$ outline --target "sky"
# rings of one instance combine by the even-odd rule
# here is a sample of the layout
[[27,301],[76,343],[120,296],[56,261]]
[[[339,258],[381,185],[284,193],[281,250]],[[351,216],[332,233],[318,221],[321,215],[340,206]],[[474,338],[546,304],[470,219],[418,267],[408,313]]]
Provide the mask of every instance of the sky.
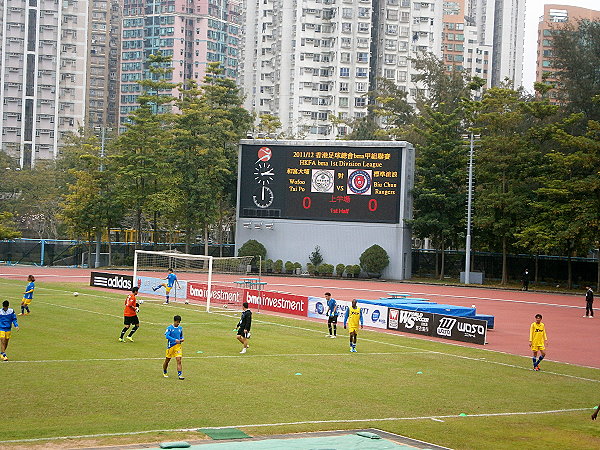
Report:
[[525,32],[524,55],[523,86],[529,91],[533,91],[533,84],[535,80],[535,71],[537,43],[537,28],[539,19],[543,14],[545,4],[565,5],[576,6],[596,10],[600,10],[600,0],[558,0],[554,1],[546,0],[526,0],[526,25]]

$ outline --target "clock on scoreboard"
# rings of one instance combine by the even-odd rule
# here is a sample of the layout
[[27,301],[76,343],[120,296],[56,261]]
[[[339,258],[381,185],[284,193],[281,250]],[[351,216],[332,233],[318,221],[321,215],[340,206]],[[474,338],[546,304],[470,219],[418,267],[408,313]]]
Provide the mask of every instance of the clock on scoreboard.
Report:
[[241,148],[240,169],[239,214],[241,218],[277,218],[382,223],[399,223],[401,157],[402,147],[353,147],[345,145],[267,145],[242,143]]

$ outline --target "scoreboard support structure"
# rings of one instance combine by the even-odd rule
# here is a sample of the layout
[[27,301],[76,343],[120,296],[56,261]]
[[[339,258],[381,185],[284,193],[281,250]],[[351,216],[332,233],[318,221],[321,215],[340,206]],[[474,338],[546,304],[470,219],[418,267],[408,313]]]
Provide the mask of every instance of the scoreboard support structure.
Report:
[[414,173],[414,148],[410,143],[402,141],[316,141],[242,140],[240,144],[238,172],[238,192],[236,238],[236,250],[251,238],[260,242],[267,248],[267,259],[298,262],[305,266],[311,253],[319,246],[325,262],[331,264],[359,264],[359,258],[363,251],[375,243],[385,249],[390,257],[390,264],[381,275],[385,278],[403,280],[411,277],[411,231],[405,220],[412,220],[412,199],[410,193],[413,187]]

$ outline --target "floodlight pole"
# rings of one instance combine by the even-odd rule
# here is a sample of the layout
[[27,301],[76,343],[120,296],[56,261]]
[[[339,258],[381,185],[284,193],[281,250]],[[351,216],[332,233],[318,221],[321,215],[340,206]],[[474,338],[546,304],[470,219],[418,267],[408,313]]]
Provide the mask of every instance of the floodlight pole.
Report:
[[470,133],[470,146],[469,153],[468,176],[468,188],[467,211],[467,226],[466,235],[465,258],[465,276],[464,280],[465,284],[470,284],[470,273],[471,269],[470,265],[471,259],[471,227],[472,205],[473,172],[474,137],[474,133]]

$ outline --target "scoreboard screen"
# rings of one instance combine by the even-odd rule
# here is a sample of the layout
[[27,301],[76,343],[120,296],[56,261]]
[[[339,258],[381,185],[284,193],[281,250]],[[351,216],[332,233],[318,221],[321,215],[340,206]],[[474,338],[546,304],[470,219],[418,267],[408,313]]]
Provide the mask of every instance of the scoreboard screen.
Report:
[[354,147],[346,145],[274,145],[268,144],[241,144],[240,173],[239,218],[276,218],[380,223],[398,223],[399,218],[401,157],[402,147]]

